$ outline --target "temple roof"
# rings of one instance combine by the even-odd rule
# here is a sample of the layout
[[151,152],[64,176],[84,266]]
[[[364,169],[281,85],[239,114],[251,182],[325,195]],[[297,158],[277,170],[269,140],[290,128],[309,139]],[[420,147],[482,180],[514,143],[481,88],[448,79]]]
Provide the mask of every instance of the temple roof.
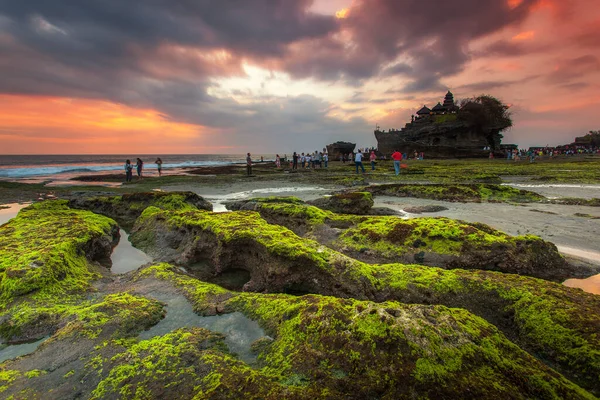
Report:
[[428,107],[424,105],[418,112],[417,110],[417,115],[431,114],[431,111]]
[[435,112],[445,111],[446,109],[439,101],[437,104],[432,110]]
[[450,106],[454,106],[454,99],[453,94],[449,91],[448,91],[444,99],[444,106],[446,107]]

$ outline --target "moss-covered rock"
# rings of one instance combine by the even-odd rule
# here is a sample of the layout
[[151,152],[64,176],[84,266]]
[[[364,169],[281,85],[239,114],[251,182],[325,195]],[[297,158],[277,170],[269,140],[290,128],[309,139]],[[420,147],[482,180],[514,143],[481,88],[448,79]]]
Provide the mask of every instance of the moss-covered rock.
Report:
[[73,208],[89,210],[109,217],[115,220],[123,227],[127,229],[131,228],[136,220],[147,206],[153,206],[163,209],[176,210],[199,209],[212,211],[212,204],[196,194],[192,192],[143,192],[141,193],[130,193],[119,196],[104,196],[78,197],[74,198],[69,201],[69,206]]
[[107,218],[87,211],[75,210],[68,208],[65,201],[46,201],[29,206],[20,211],[17,217],[0,227],[0,304],[4,307],[18,297],[36,291],[38,296],[49,298],[67,293],[84,291],[98,275],[90,265],[90,262],[99,261],[110,267],[110,254],[118,239],[118,228],[115,222]]
[[165,241],[160,238],[169,232],[185,232],[178,246],[175,261],[184,264],[203,260],[212,266],[216,275],[230,268],[242,268],[250,271],[251,279],[243,288],[248,291],[270,292],[314,293],[379,301],[394,300],[409,303],[440,304],[468,309],[490,321],[523,346],[587,387],[598,391],[600,387],[597,377],[600,373],[600,340],[597,336],[600,326],[600,299],[593,295],[553,283],[531,278],[491,272],[454,270],[450,271],[434,268],[394,264],[385,266],[364,264],[310,240],[302,239],[283,227],[268,224],[254,212],[234,212],[226,214],[216,214],[200,211],[174,212],[149,207],[139,219],[132,235],[135,244],[137,235],[149,231],[156,232],[152,240],[140,243],[149,251],[163,247]]
[[492,270],[527,275],[559,282],[569,278],[591,276],[595,271],[568,264],[559,253],[555,245],[532,235],[514,237],[479,223],[471,223],[443,218],[417,218],[408,220],[387,216],[361,217],[337,214],[302,203],[277,203],[274,198],[267,202],[249,200],[244,203],[242,208],[256,210],[267,222],[287,227],[299,235],[314,239],[333,249],[360,260],[371,263],[386,263],[390,262],[413,263],[451,269],[456,268]]
[[374,203],[370,192],[348,192],[346,193],[336,194],[326,197],[314,200],[308,203],[319,208],[341,214],[349,214],[364,215],[369,214]]
[[578,276],[577,268],[568,264],[559,253],[555,245],[536,236],[530,235],[514,237],[479,223],[472,223],[440,217],[434,218],[417,218],[406,220],[393,217],[371,217],[362,219],[355,224],[342,232],[338,239],[330,243],[329,246],[344,253],[368,262],[390,262],[413,263],[450,269],[458,268],[492,270],[531,276],[561,282],[570,277]]
[[[380,303],[312,295],[299,297],[277,294],[272,295],[228,292],[226,297],[221,289],[179,274],[175,268],[163,263],[140,272],[140,276],[152,275],[172,282],[182,288],[198,309],[206,309],[218,302],[223,310],[238,310],[257,320],[273,336],[273,340],[260,348],[260,366],[254,379],[245,381],[244,389],[249,397],[273,398],[281,393],[281,385],[291,390],[301,390],[310,398],[346,398],[353,399],[376,398],[392,399],[403,398],[459,398],[472,396],[478,398],[594,398],[545,366],[510,342],[494,326],[464,310],[436,306],[408,305],[390,301]],[[241,366],[213,375],[215,387],[220,388],[222,396],[231,390],[230,382],[239,382],[238,375],[248,373]],[[256,385],[268,388],[268,395],[256,391]],[[223,356],[218,356],[219,362],[224,363]],[[202,392],[210,398],[210,392]]]
[[545,197],[533,192],[518,189],[508,186],[489,184],[455,184],[451,185],[433,184],[424,185],[420,184],[386,184],[382,185],[369,186],[363,189],[370,192],[374,195],[384,195],[400,197],[412,197],[455,202],[504,202],[527,203],[544,201]]

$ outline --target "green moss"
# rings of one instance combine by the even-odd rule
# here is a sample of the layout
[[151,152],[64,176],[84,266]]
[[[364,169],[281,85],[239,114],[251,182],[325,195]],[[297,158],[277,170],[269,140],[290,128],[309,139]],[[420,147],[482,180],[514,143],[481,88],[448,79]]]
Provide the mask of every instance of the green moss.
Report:
[[0,326],[0,332],[5,339],[17,336],[31,328],[37,329],[41,326],[52,332],[56,330],[58,326],[63,325],[51,340],[56,340],[71,336],[79,336],[89,338],[95,338],[110,325],[110,331],[105,333],[118,337],[134,335],[138,332],[155,324],[163,317],[163,305],[156,301],[126,293],[119,293],[106,296],[94,302],[76,297],[55,298],[53,303],[32,300],[18,303],[6,311],[4,320]]
[[391,195],[401,197],[413,197],[447,201],[464,202],[515,202],[520,203],[539,202],[545,200],[544,197],[533,192],[522,190],[507,186],[488,184],[473,184],[467,185],[463,184],[449,185],[432,184],[428,185],[402,184],[397,184],[393,185],[381,185],[366,188],[374,194]]
[[16,297],[35,291],[41,296],[53,297],[70,292],[80,292],[88,288],[90,281],[98,276],[88,266],[85,250],[90,243],[103,237],[111,242],[113,231],[117,229],[115,222],[105,217],[88,212],[69,209],[64,201],[47,201],[32,205],[20,211],[17,217],[0,227],[0,304],[4,307]]
[[[227,244],[237,242],[252,241],[264,247],[269,254],[297,260],[306,259],[323,269],[328,269],[327,259],[320,250],[323,247],[316,242],[309,240],[300,241],[296,235],[288,229],[277,225],[268,224],[257,212],[212,213],[203,211],[190,211],[186,212],[178,211],[172,212],[161,210],[155,207],[148,207],[142,214],[138,220],[138,226],[137,230],[152,229],[153,220],[165,220],[170,227],[186,227],[191,229],[195,228],[207,232],[211,232],[220,243]],[[135,232],[131,237],[133,241],[138,244]]]
[[41,376],[42,375],[47,374],[47,371],[40,370],[34,369],[36,370],[31,370],[25,373],[25,376],[29,379]]
[[75,374],[75,370],[72,370],[68,371],[65,375],[64,373],[63,378],[65,378],[65,379],[70,377],[74,375]]

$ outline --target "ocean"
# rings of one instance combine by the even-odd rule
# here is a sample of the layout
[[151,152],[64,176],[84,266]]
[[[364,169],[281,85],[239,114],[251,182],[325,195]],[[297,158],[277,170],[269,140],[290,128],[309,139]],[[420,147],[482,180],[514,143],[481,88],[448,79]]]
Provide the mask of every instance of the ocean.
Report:
[[[45,178],[50,179],[68,179],[72,176],[105,173],[116,173],[123,172],[125,161],[128,157],[135,166],[137,156],[144,161],[144,174],[152,175],[157,171],[155,163],[157,156],[153,155],[138,155],[129,157],[122,155],[0,155],[0,180],[33,180]],[[183,155],[177,154],[175,155],[160,155],[163,162],[163,171],[167,172],[184,168],[194,167],[227,165],[245,162],[245,155],[240,154],[234,155],[219,154],[215,155],[207,154],[197,154]],[[274,155],[263,155],[265,161],[273,160]],[[261,155],[256,155],[253,159],[260,160]]]

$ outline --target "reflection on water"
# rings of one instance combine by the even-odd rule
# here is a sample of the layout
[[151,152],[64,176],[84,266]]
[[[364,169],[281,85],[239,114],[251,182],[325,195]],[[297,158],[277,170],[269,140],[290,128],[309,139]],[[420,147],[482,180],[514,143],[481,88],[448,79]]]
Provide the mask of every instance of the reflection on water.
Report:
[[563,285],[570,287],[579,288],[587,292],[600,295],[600,274],[584,279],[569,279],[564,282],[563,281]]
[[[568,279],[562,284],[569,287],[579,288],[589,293],[600,294],[600,274],[584,279]],[[556,246],[559,252],[595,263],[600,263],[600,253],[592,251],[579,249],[563,246]]]
[[249,364],[256,362],[256,356],[251,350],[251,344],[258,339],[265,337],[265,333],[255,321],[249,319],[239,312],[227,314],[205,317],[195,314],[191,305],[184,296],[177,294],[151,293],[147,296],[167,304],[167,312],[166,317],[150,329],[141,333],[138,338],[145,340],[158,336],[162,336],[178,328],[191,327],[201,327],[216,332],[222,333],[225,337],[224,341],[231,352],[236,354],[240,359]]
[[204,198],[212,203],[213,207],[213,212],[226,212],[228,211],[223,203],[229,201],[240,200],[255,197],[259,194],[265,194],[282,196],[289,195],[293,195],[299,192],[310,191],[321,191],[330,190],[320,187],[314,187],[290,187],[268,188],[256,189],[248,191],[227,194],[225,195],[203,195]]
[[132,246],[129,240],[129,236],[122,228],[120,231],[120,239],[111,256],[112,262],[111,272],[115,274],[123,274],[137,269],[141,266],[152,261],[152,258],[140,250]]
[[5,204],[0,206],[0,225],[4,224],[16,216],[21,209],[27,207],[30,203],[23,204],[15,203]]
[[49,337],[45,337],[34,342],[27,343],[16,345],[10,345],[0,350],[0,363],[1,363],[7,360],[12,359],[32,353]]

